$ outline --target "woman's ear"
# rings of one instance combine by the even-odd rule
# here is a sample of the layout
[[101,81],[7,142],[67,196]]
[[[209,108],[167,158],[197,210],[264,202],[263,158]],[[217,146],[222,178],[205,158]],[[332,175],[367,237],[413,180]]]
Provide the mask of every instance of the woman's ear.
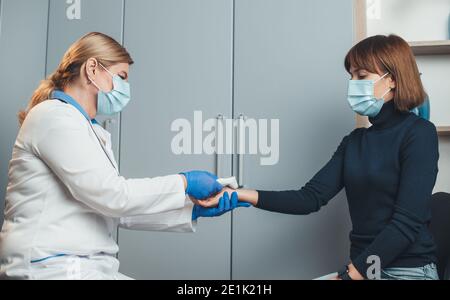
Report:
[[396,82],[392,75],[391,74],[388,78],[389,82],[388,81],[389,85],[389,86],[391,89],[395,89],[396,87]]
[[96,78],[98,63],[96,59],[95,58],[91,58],[87,60],[85,64],[85,69],[87,76],[89,80],[95,80]]

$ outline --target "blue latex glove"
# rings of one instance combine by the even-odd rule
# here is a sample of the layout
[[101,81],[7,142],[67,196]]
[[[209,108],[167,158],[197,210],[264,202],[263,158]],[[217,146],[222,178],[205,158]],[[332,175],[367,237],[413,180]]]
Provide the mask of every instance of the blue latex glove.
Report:
[[204,200],[209,198],[217,194],[222,191],[223,187],[218,181],[217,183],[218,177],[208,172],[202,171],[191,171],[193,172],[180,173],[185,176],[187,181],[187,188],[186,193],[190,196],[196,199],[200,200]]
[[252,206],[249,203],[239,202],[238,198],[238,194],[235,192],[232,194],[231,199],[227,191],[220,200],[218,207],[214,208],[205,208],[201,206],[197,205],[194,206],[192,219],[195,221],[200,217],[205,217],[209,218],[214,217],[218,217],[230,212],[239,207],[248,207]]

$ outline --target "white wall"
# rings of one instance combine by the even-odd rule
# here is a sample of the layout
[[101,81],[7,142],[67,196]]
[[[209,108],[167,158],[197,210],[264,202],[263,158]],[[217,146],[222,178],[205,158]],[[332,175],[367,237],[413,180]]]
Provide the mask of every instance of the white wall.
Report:
[[368,35],[396,33],[409,41],[428,40],[444,40],[449,38],[448,29],[448,22],[450,14],[450,0],[367,0],[368,14]]
[[[423,74],[423,82],[432,102],[431,120],[438,126],[450,126],[450,55],[445,56],[426,56],[418,57],[417,60],[420,70]],[[440,137],[440,170],[437,183],[434,191],[443,191],[450,192],[450,137]]]
[[[379,34],[397,34],[409,41],[421,41],[444,40],[449,39],[450,0],[367,0],[368,11],[367,32],[368,36]],[[437,126],[450,126],[450,55],[440,56],[421,56],[416,58],[420,70],[423,74],[422,78],[426,89],[430,97],[432,107],[431,120]],[[435,191],[443,191],[450,192],[450,137],[440,137],[440,171]]]
[[416,58],[421,72],[423,73],[422,78],[426,90],[429,95],[433,105],[431,115],[431,120],[438,126],[450,126],[450,55],[445,55],[441,56],[420,56]]

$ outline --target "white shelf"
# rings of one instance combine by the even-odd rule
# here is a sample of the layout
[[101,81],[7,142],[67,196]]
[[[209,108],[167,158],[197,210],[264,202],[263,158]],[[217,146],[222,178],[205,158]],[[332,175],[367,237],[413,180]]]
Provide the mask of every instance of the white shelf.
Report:
[[450,55],[450,40],[443,40],[441,41],[419,41],[411,42],[409,43],[415,55]]
[[441,136],[450,136],[450,126],[439,126],[438,128],[437,126],[438,135]]

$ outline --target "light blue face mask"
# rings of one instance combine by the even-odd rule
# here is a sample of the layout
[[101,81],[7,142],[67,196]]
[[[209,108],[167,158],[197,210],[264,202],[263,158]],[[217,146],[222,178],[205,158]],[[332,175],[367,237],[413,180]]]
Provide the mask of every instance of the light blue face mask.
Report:
[[131,93],[130,84],[124,80],[119,76],[112,73],[105,67],[101,63],[100,66],[106,70],[111,76],[113,80],[113,87],[112,91],[108,92],[103,92],[97,84],[91,79],[90,79],[93,84],[97,87],[99,91],[97,99],[97,113],[100,115],[113,115],[118,113],[122,111],[131,100]]
[[386,72],[386,74],[376,81],[372,80],[349,80],[348,101],[352,109],[357,113],[362,116],[375,117],[379,114],[385,102],[384,98],[391,90],[390,88],[380,99],[376,98],[374,94],[375,84],[390,74]]

